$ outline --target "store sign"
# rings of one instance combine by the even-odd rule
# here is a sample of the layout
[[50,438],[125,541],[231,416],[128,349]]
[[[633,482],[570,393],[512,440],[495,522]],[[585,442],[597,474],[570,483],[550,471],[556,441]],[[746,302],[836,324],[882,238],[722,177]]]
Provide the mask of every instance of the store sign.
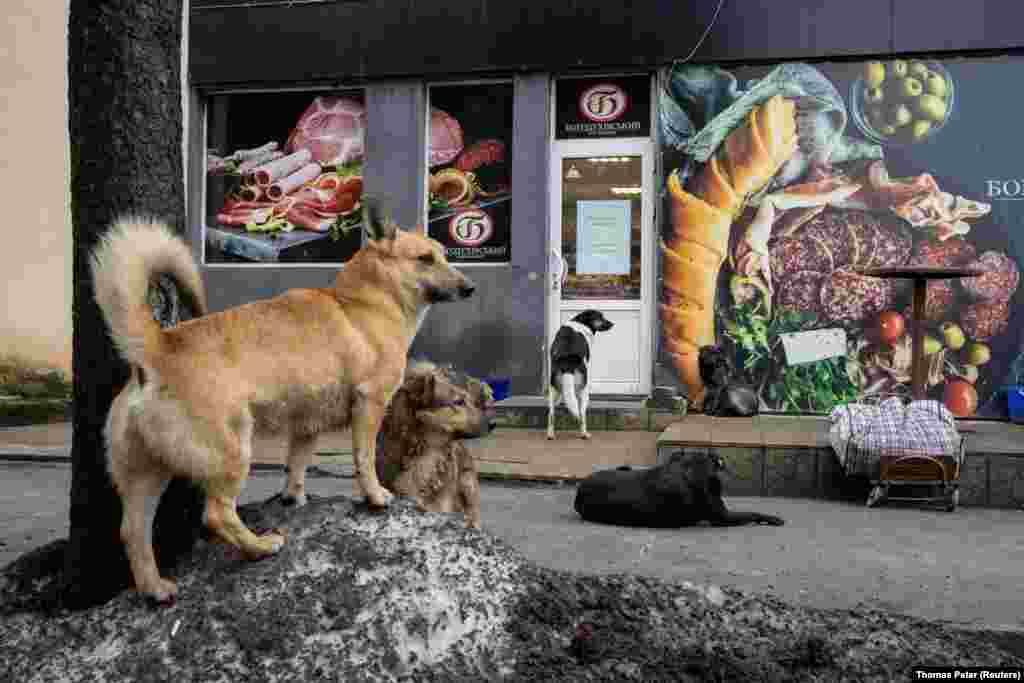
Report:
[[454,243],[461,247],[478,247],[488,242],[494,232],[492,218],[485,212],[478,209],[466,209],[458,212],[449,220],[449,235]]
[[557,113],[556,118],[556,139],[564,139],[634,137],[646,137],[650,135],[651,99],[651,79],[648,75],[636,76],[560,80],[556,82]]
[[429,128],[428,233],[445,247],[448,260],[454,263],[509,263],[511,254],[511,158],[514,86],[508,82],[431,87],[431,111]]

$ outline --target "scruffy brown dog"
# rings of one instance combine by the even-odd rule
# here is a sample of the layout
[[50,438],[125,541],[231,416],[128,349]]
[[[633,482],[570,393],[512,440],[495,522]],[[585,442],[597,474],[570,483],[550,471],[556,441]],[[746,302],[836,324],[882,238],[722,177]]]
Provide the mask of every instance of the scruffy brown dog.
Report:
[[477,463],[461,440],[484,436],[493,430],[493,397],[489,385],[452,369],[421,361],[410,365],[401,388],[394,395],[378,436],[377,473],[383,486],[396,494],[414,498],[422,510],[433,512],[462,512],[469,528],[480,528],[480,499]]

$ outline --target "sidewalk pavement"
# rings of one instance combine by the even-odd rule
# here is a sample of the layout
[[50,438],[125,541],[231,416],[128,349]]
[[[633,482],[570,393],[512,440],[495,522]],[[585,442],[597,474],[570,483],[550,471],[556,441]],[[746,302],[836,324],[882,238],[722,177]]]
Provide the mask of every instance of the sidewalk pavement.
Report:
[[[592,440],[584,441],[571,431],[559,432],[554,443],[547,441],[543,429],[498,429],[488,437],[464,442],[478,460],[481,476],[546,480],[586,478],[593,470],[622,465],[649,466],[656,464],[656,444],[658,433],[647,431],[594,431]],[[53,461],[70,461],[72,427],[69,422],[0,429],[0,460]],[[316,465],[330,465],[350,472],[352,451],[350,431],[322,434],[318,443]],[[285,436],[255,438],[253,445],[253,469],[278,469],[284,465],[287,449]]]

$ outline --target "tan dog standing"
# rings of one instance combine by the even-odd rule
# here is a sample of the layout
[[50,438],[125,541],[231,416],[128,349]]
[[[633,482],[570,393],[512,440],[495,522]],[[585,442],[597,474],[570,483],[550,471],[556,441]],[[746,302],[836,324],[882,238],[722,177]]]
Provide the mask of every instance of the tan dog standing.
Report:
[[[180,475],[202,483],[206,492],[206,524],[215,535],[254,559],[277,552],[285,540],[279,532],[257,537],[239,520],[235,504],[250,470],[252,434],[289,432],[287,499],[305,502],[302,473],[313,457],[318,432],[351,427],[357,477],[370,505],[387,506],[392,496],[379,482],[374,468],[376,437],[389,400],[402,383],[409,346],[430,304],[471,296],[475,285],[446,262],[443,246],[419,233],[401,231],[383,219],[371,200],[365,210],[369,241],[340,271],[332,288],[290,290],[278,296],[208,315],[203,284],[188,247],[163,225],[150,219],[124,218],[114,224],[94,252],[92,263],[96,297],[117,348],[131,366],[131,379],[112,404],[106,427],[110,472],[123,504],[122,536],[138,591],[162,602],[174,597],[176,584],[160,577],[151,545],[151,509],[171,478]],[[163,272],[172,275],[201,316],[162,331],[146,301],[148,285]]]
[[377,454],[378,476],[385,487],[399,495],[413,497],[423,511],[446,513],[462,512],[469,528],[480,528],[480,491],[477,462],[462,441],[486,435],[494,429],[493,395],[489,386],[472,377],[426,362],[419,362],[410,366],[402,386],[393,399],[381,428]]

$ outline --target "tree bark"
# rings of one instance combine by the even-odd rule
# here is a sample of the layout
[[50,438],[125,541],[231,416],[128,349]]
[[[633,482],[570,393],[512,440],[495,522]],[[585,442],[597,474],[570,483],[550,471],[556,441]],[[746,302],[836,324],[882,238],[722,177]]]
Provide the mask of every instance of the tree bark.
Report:
[[[71,151],[71,201],[74,249],[73,338],[74,426],[70,504],[70,535],[62,580],[64,603],[71,608],[102,604],[130,584],[130,574],[120,538],[121,505],[108,475],[102,430],[114,396],[128,380],[128,366],[115,352],[94,297],[88,256],[102,233],[117,216],[128,212],[156,215],[180,231],[184,229],[181,84],[182,0],[71,0],[69,20],[69,127]],[[199,532],[203,508],[199,490],[187,482],[176,479],[160,501],[154,539],[159,563],[166,567],[191,548]],[[161,324],[175,324],[181,311],[173,281],[162,277],[149,292]]]

